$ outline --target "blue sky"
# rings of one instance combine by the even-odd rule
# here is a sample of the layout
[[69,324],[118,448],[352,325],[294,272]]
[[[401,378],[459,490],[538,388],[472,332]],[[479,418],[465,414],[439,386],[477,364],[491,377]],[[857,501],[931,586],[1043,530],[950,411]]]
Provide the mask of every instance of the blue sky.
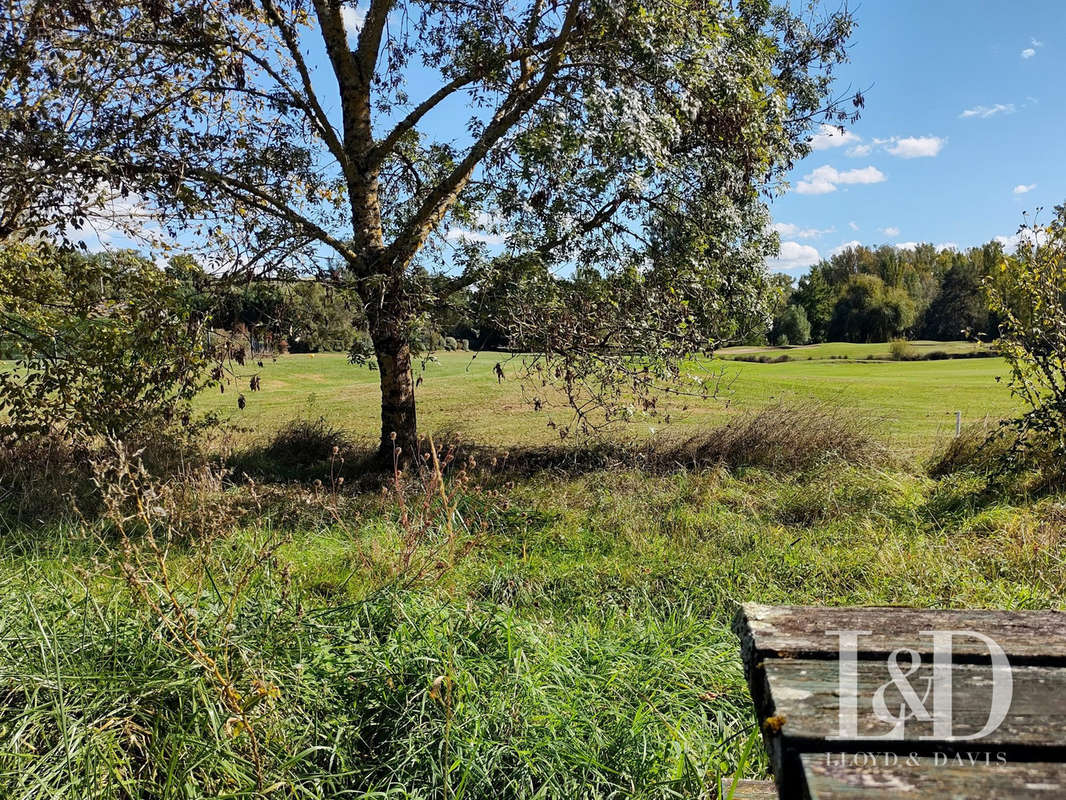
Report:
[[853,8],[859,25],[850,50],[850,63],[841,68],[838,88],[863,89],[867,103],[861,119],[842,136],[816,137],[816,150],[793,169],[790,192],[772,202],[772,213],[782,239],[782,255],[770,266],[796,276],[849,241],[871,245],[928,242],[966,247],[1014,234],[1025,212],[1066,202],[1066,3],[1062,0],[869,0]]
[[[1015,234],[1025,212],[1066,202],[1066,58],[1066,0],[867,0],[852,7],[859,24],[850,48],[850,62],[839,69],[837,90],[862,89],[867,102],[861,119],[842,136],[832,129],[816,137],[814,152],[796,166],[790,178],[791,190],[772,201],[772,213],[782,241],[781,257],[770,262],[770,267],[796,276],[849,243],[901,245],[924,241],[963,248]],[[465,125],[470,113],[459,95],[426,117],[426,128],[439,138],[466,144]],[[331,117],[339,117],[335,85],[315,33],[308,42],[315,84]],[[136,245],[118,231],[97,225],[82,235],[91,248]],[[417,67],[408,75],[410,96],[419,100],[439,86],[439,76]],[[363,3],[345,14],[353,34],[361,25]],[[496,246],[499,236],[467,234]],[[381,135],[391,120],[378,120]]]

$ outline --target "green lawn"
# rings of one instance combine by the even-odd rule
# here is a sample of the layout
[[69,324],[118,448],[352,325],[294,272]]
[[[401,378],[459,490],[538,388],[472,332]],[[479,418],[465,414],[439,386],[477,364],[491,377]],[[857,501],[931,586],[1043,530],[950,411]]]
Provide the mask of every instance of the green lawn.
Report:
[[[919,458],[818,459],[803,469],[717,465],[639,469],[627,464],[588,467],[563,459],[540,471],[483,464],[446,480],[450,524],[436,484],[426,489],[409,473],[399,493],[361,480],[333,483],[327,446],[297,482],[279,480],[275,471],[213,483],[200,473],[166,478],[112,508],[110,519],[64,514],[60,503],[27,519],[0,516],[0,669],[8,678],[0,705],[0,796],[16,798],[191,798],[238,797],[511,800],[563,797],[708,800],[722,775],[766,776],[767,765],[752,718],[731,619],[740,602],[1026,608],[1062,607],[1066,596],[1066,496],[1019,485],[990,489],[980,475],[963,470],[936,480],[925,475]],[[732,379],[728,393],[684,417],[678,428],[689,431],[763,404],[816,399],[875,419],[898,450],[920,457],[946,436],[957,408],[969,419],[1013,411],[1000,359],[905,362],[820,358],[771,364],[718,361]],[[200,400],[238,425],[246,446],[266,439],[288,419],[321,415],[366,439],[377,434],[377,374],[348,365],[341,355],[292,356],[264,365],[262,387],[239,413],[236,386]],[[494,380],[495,355],[444,354],[426,370],[418,398],[425,430],[459,429],[470,441],[504,446],[550,439],[545,414],[531,411],[517,383]],[[135,507],[149,515],[153,539],[134,524],[129,551],[117,545],[115,533]],[[136,601],[130,588],[165,578],[175,590],[154,605]],[[226,698],[222,684],[233,690],[256,731],[255,746]],[[214,671],[176,630],[191,631]],[[151,548],[161,541],[166,568],[153,567]],[[246,463],[263,464],[254,446]]]
[[[666,404],[674,422],[668,427],[659,419],[647,418],[627,427],[627,432],[643,436],[671,429],[684,431],[721,422],[736,412],[769,404],[819,400],[870,417],[896,450],[924,455],[954,429],[954,411],[962,411],[965,422],[1011,414],[1018,408],[1005,383],[995,380],[1006,374],[1005,362],[997,358],[902,362],[865,360],[867,354],[884,345],[834,344],[788,350],[811,355],[813,359],[767,364],[721,360],[697,365],[700,370],[726,370],[719,398],[691,405],[685,413],[677,402]],[[252,435],[272,431],[294,416],[323,416],[360,437],[376,437],[379,421],[378,373],[350,365],[342,354],[286,355],[264,364],[261,393],[247,394],[248,406],[242,413],[235,408],[238,386],[228,388],[224,394],[210,393],[202,399],[201,408],[216,410]],[[437,361],[426,364],[418,394],[420,421],[424,431],[451,431],[467,440],[509,446],[554,440],[554,434],[546,424],[552,413],[565,416],[565,408],[535,412],[517,380],[498,383],[492,369],[499,360],[508,365],[506,354],[440,353]],[[937,343],[939,349],[961,350],[967,343]],[[848,353],[848,360],[828,358]]]
[[[888,360],[891,356],[889,343],[873,343],[869,344],[838,342],[823,343],[799,346],[766,347],[748,346],[738,346],[721,349],[720,354],[727,358],[743,355],[759,354],[772,356],[785,355],[795,359],[815,359],[838,358],[861,359],[872,358]],[[908,343],[918,355],[941,352],[952,354],[977,352],[987,348],[972,342],[964,341],[945,342],[928,340],[913,340]]]

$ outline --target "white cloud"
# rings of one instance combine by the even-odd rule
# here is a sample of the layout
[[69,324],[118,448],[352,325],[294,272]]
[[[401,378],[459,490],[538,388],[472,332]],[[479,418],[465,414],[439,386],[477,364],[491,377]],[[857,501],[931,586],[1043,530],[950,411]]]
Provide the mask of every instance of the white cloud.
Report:
[[900,228],[893,226],[887,226],[889,227],[879,228],[880,231],[887,236],[892,237],[898,236],[900,232]]
[[1043,46],[1043,42],[1038,40],[1034,37],[1030,38],[1031,46],[1026,48],[1021,51],[1020,55],[1022,59],[1029,59],[1036,55],[1036,48],[1039,48]]
[[361,30],[365,21],[366,11],[358,8],[347,6],[341,6],[341,15],[345,30],[350,39],[357,36]]
[[859,230],[859,226],[856,222],[852,221],[849,221],[848,225],[849,225],[850,229],[854,231],[858,231]]
[[115,247],[128,247],[154,239],[160,230],[157,219],[140,195],[132,193],[125,197],[115,195],[108,187],[102,187],[96,198],[96,204],[89,209],[82,227],[78,231],[68,226],[64,230],[71,241],[84,244],[89,251],[98,252]]
[[932,157],[937,155],[947,142],[944,138],[932,136],[895,138],[892,145],[886,148],[887,152],[895,156],[903,158]]
[[476,229],[472,230],[460,228],[451,228],[446,232],[445,237],[448,241],[459,241],[478,242],[490,245],[497,246],[506,244],[507,234],[500,229],[501,221],[499,217],[482,212],[478,212],[476,219]]
[[859,247],[863,244],[857,240],[850,240],[852,241],[845,242],[830,251],[830,256],[837,255],[849,249]]
[[805,239],[816,238],[826,234],[834,232],[834,228],[823,229],[811,228],[803,228],[792,223],[774,223],[771,227],[773,231],[777,232],[781,237],[791,237]]
[[993,239],[1002,244],[1006,250],[1013,251],[1023,242],[1030,244],[1043,244],[1047,242],[1046,237],[1037,235],[1031,228],[1022,228],[1017,232],[1008,236],[997,236]]
[[[868,143],[855,144],[847,149],[846,153],[847,157],[865,157],[878,150],[882,149],[894,156],[907,158],[936,156],[947,143],[947,138],[932,136],[904,137],[894,136],[887,138],[874,138]],[[856,137],[856,141],[862,141]]]
[[1013,193],[1016,195],[1024,194],[1035,189],[1037,185],[1035,183],[1027,185],[1022,184],[1016,185],[1013,189]]
[[912,241],[906,242],[899,242],[894,245],[896,249],[901,250],[913,250],[917,247],[919,243]]
[[1012,102],[1011,104],[996,104],[992,106],[979,105],[965,110],[960,114],[960,118],[988,118],[1000,113],[1007,114],[1015,113],[1016,107]]
[[959,250],[957,243],[952,241],[936,244],[935,246],[937,250]]
[[861,138],[849,130],[841,131],[840,127],[822,123],[819,132],[812,137],[811,146],[813,150],[823,150],[861,142]]
[[781,245],[779,257],[768,260],[768,265],[772,270],[782,271],[798,269],[809,267],[821,261],[818,250],[812,246],[792,241],[783,241]]
[[838,184],[869,184],[882,182],[886,179],[884,174],[875,167],[871,166],[859,169],[840,171],[831,166],[825,165],[815,169],[798,182],[796,189],[799,194],[825,194],[835,191]]

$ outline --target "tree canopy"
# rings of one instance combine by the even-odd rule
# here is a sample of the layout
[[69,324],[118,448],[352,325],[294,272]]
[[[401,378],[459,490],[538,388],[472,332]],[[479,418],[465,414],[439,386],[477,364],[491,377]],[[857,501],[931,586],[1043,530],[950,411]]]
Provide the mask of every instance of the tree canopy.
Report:
[[994,241],[964,250],[921,244],[906,250],[887,245],[875,248],[860,246],[849,247],[814,265],[793,290],[790,281],[774,314],[774,321],[766,332],[771,341],[796,310],[802,310],[810,326],[810,339],[817,342],[832,341],[877,342],[903,336],[937,340],[954,340],[973,337],[995,338],[999,319],[982,287],[982,281],[998,269],[1005,255],[1002,243]]
[[[60,174],[55,193],[78,208],[59,219],[20,207],[11,191],[3,201],[30,230],[79,223],[88,205],[106,209],[116,200],[151,218],[158,235],[203,248],[207,265],[265,273],[287,264],[358,295],[382,381],[382,451],[414,448],[416,430],[410,330],[466,287],[495,287],[507,298],[499,320],[516,342],[537,352],[542,373],[562,379],[580,421],[589,398],[620,396],[605,385],[645,394],[678,379],[680,359],[734,332],[738,321],[760,312],[765,257],[776,249],[764,205],[796,158],[804,156],[815,121],[845,122],[862,101],[856,94],[846,108],[830,95],[833,67],[844,58],[851,15],[811,9],[801,15],[763,0],[714,3],[614,0],[474,4],[372,0],[364,7],[337,0],[180,0],[170,3],[68,1],[55,11],[38,0],[9,3],[4,152],[37,170],[42,184]],[[503,241],[502,254],[469,240],[455,244],[448,235],[460,227],[490,233]],[[441,123],[463,114],[464,127]]]

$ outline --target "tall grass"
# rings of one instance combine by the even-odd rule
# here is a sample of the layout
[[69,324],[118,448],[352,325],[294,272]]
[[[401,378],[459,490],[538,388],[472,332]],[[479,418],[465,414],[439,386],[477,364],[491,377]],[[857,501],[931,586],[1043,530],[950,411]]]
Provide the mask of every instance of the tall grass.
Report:
[[[1066,591],[1066,521],[1061,494],[1030,498],[990,494],[979,477],[963,469],[935,480],[889,458],[863,424],[820,410],[777,409],[653,450],[525,451],[482,470],[481,453],[458,450],[368,491],[357,481],[335,481],[337,452],[324,453],[317,481],[273,485],[230,479],[161,486],[154,479],[100,516],[46,526],[13,524],[0,542],[0,796],[19,798],[243,797],[334,798],[713,798],[724,775],[764,775],[762,748],[748,748],[753,721],[730,620],[739,602],[917,605],[959,607],[1061,607]],[[184,616],[224,680],[188,651],[189,640],[173,623]],[[158,585],[160,561],[147,536],[164,543],[169,587]],[[148,603],[123,565],[134,565],[155,600]],[[155,507],[147,520],[129,510],[150,496]]]

